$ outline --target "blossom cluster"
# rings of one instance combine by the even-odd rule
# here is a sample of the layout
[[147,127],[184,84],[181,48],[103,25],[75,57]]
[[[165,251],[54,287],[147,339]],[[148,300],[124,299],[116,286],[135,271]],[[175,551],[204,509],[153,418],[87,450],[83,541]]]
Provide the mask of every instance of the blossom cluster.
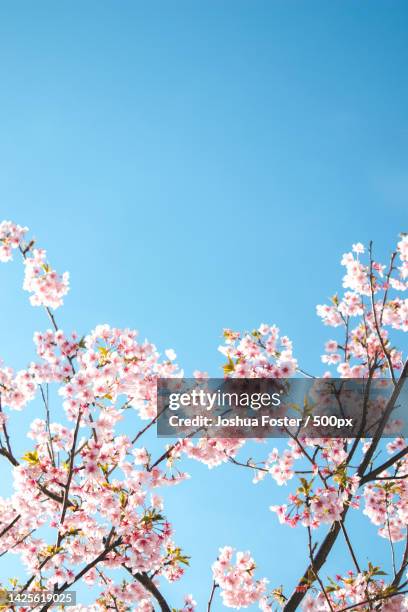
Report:
[[81,406],[95,404],[115,404],[120,396],[124,396],[124,402],[135,409],[142,419],[155,418],[157,410],[157,394],[156,383],[158,377],[168,377],[182,374],[177,365],[170,360],[160,361],[160,356],[155,346],[147,341],[137,342],[137,331],[112,328],[108,325],[101,325],[83,339],[83,349],[77,354],[78,371],[70,377],[69,382],[61,387],[59,392],[64,398],[64,406],[70,418],[74,418]]
[[402,612],[408,609],[408,598],[393,592],[381,577],[384,573],[379,568],[369,563],[368,569],[363,572],[357,572],[349,571],[345,576],[337,575],[334,581],[332,578],[325,592],[310,593],[306,597],[302,606],[303,612],[334,612],[347,609],[364,612],[369,609],[378,609],[382,612]]
[[10,221],[2,221],[0,224],[0,262],[7,262],[12,260],[12,251],[20,246],[25,236],[28,231],[28,227],[23,227]]
[[25,237],[28,231],[28,227],[23,227],[10,221],[2,221],[0,224],[0,262],[7,262],[12,260],[13,250],[19,249],[24,257],[25,273],[23,285],[23,289],[31,293],[30,302],[33,306],[43,306],[49,308],[55,309],[59,307],[63,304],[63,297],[69,292],[69,273],[65,272],[61,275],[54,270],[47,261],[46,251],[43,249],[33,248],[34,240],[26,246]]
[[226,546],[220,549],[218,558],[212,566],[213,577],[215,582],[221,589],[221,595],[223,603],[226,607],[234,608],[238,609],[242,607],[246,607],[260,600],[265,593],[267,583],[266,579],[255,580],[254,573],[256,567],[254,561],[249,552],[237,552],[234,562],[233,557],[235,552],[233,548]]
[[27,370],[21,370],[16,373],[10,367],[2,367],[0,373],[1,405],[14,410],[20,410],[33,400],[36,394],[37,386],[31,373]]
[[[365,486],[364,493],[364,502],[365,500],[364,514],[368,516],[373,524],[379,527],[378,533],[382,537],[394,542],[401,541],[405,539],[407,535],[408,515],[408,460],[405,456],[398,464],[397,470],[392,474],[386,470],[380,474],[378,480]],[[390,454],[405,447],[405,442],[402,438],[398,438],[387,446]]]
[[219,351],[228,358],[228,362],[224,367],[225,374],[231,377],[248,378],[287,378],[293,376],[297,369],[297,361],[294,357],[292,343],[287,336],[280,336],[280,329],[274,325],[261,324],[259,328],[250,333],[241,334],[228,329],[224,329],[224,344],[219,347]]
[[60,307],[63,303],[63,297],[69,292],[69,273],[65,272],[61,275],[51,268],[46,258],[46,251],[43,249],[32,249],[32,256],[27,256],[24,261],[25,265],[25,274],[24,278],[23,289],[31,293],[30,302],[33,306],[42,306],[54,309]]
[[[370,264],[363,264],[360,258],[364,253],[364,246],[360,243],[353,245],[353,251],[343,255],[342,263],[346,268],[346,273],[343,279],[343,286],[352,291],[346,291],[341,299],[336,294],[332,299],[332,304],[317,305],[317,315],[322,318],[324,324],[333,327],[345,327],[346,337],[341,346],[336,340],[330,340],[326,345],[326,353],[321,360],[329,365],[336,365],[338,373],[343,377],[366,377],[374,361],[379,361],[377,375],[384,373],[390,364],[398,371],[403,367],[402,354],[392,346],[386,326],[396,330],[408,331],[408,298],[403,299],[397,295],[391,298],[389,293],[391,289],[402,293],[408,288],[408,284],[405,280],[408,274],[407,248],[408,236],[404,236],[398,244],[396,253],[401,261],[401,266],[394,266],[394,256],[386,275],[385,272],[386,266],[372,260]],[[356,325],[352,326],[352,319],[360,317]],[[382,292],[382,297],[375,302],[375,296]],[[398,270],[398,276],[394,275]]]

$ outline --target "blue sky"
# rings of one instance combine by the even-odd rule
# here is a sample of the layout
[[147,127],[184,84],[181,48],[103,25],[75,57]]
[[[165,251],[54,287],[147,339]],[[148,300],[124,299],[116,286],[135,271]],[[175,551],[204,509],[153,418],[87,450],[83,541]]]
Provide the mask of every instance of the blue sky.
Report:
[[[195,367],[219,375],[222,358],[216,353],[223,327],[250,329],[262,322],[274,322],[294,340],[296,353],[305,368],[319,373],[321,346],[330,334],[315,317],[315,307],[341,287],[340,257],[352,242],[374,240],[379,255],[389,253],[399,232],[407,229],[408,160],[407,6],[405,2],[320,2],[264,1],[94,2],[2,2],[0,9],[0,216],[29,226],[57,269],[71,271],[72,290],[59,317],[63,327],[85,332],[101,322],[137,328],[162,349],[173,347],[189,375]],[[193,479],[184,488],[169,492],[168,512],[186,549],[194,556],[185,583],[167,589],[176,606],[183,591],[195,592],[202,611],[210,584],[208,565],[224,543],[253,550],[262,574],[274,584],[292,584],[305,563],[292,555],[299,533],[279,527],[267,507],[285,494],[271,483],[253,487],[248,476],[226,466],[211,474],[203,466],[192,465]],[[22,368],[32,356],[30,345],[33,330],[47,325],[41,312],[30,308],[21,288],[22,274],[17,265],[2,267],[2,317],[0,321],[0,353],[7,363]],[[375,531],[360,518],[354,527],[361,544]],[[379,560],[386,557],[381,542],[374,550]]]

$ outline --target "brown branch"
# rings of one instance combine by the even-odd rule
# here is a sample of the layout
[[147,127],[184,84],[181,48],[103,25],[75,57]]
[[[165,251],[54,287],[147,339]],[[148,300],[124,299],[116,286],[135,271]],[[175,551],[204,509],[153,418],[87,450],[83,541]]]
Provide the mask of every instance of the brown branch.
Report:
[[18,467],[19,463],[15,457],[6,449],[4,448],[0,448],[0,455],[4,456],[12,465],[16,467],[17,465]]
[[208,602],[207,608],[207,612],[211,612],[211,608],[215,592],[215,591],[218,586],[216,582],[214,580],[212,587],[212,588]]
[[[48,489],[43,485],[42,484],[37,482],[37,485],[42,492],[48,497],[54,501],[55,501],[62,504],[64,501],[64,496],[59,495],[56,493]],[[68,499],[67,502],[67,507],[75,507],[75,503]]]
[[408,375],[408,359],[404,366],[400,376],[394,388],[383,415],[379,426],[373,437],[372,443],[367,451],[361,464],[356,474],[361,478],[363,478],[365,471],[370,463],[380,440],[389,417],[401,392],[406,379]]
[[8,526],[4,528],[3,529],[0,533],[0,538],[4,536],[18,521],[21,517],[21,516],[19,513]]
[[173,444],[152,464],[153,465],[148,466],[147,471],[149,472],[153,470],[158,465],[163,461],[169,458],[175,447],[177,446],[178,442],[177,442]]
[[382,596],[375,597],[361,601],[340,609],[338,612],[345,612],[350,610],[354,610],[357,606],[361,606],[365,604],[370,604],[379,602],[400,595],[408,593],[408,591],[399,591],[401,592],[389,594]]
[[361,438],[363,434],[366,427],[367,416],[369,396],[371,387],[371,383],[374,372],[376,365],[376,358],[374,364],[369,367],[369,374],[368,378],[367,383],[364,390],[363,409],[363,413],[360,427],[347,458],[347,465],[349,464],[355,453],[359,444]]
[[400,567],[393,580],[392,585],[394,587],[398,587],[405,570],[407,568],[408,564],[408,529],[407,527],[407,532],[405,544],[405,548]]
[[49,444],[48,448],[50,459],[55,468],[55,458],[53,445],[51,432],[50,427],[50,415],[49,404],[48,387],[47,383],[47,394],[45,394],[43,388],[41,384],[39,386],[46,413],[46,427],[48,436]]
[[386,527],[387,525],[388,538],[391,550],[392,567],[393,567],[394,578],[395,580],[397,574],[396,565],[395,552],[394,543],[392,539],[390,523],[389,510],[388,512],[389,507],[388,490],[386,493],[386,497],[385,501],[386,505]]
[[[96,570],[101,578],[105,585],[109,587],[109,584],[106,578],[101,570],[97,567],[96,566]],[[110,596],[113,602],[115,610],[118,612],[120,612],[120,611],[117,604],[117,598],[111,593],[109,593]]]
[[25,539],[31,535],[36,531],[36,529],[32,529],[18,540],[8,549],[4,551],[0,554],[0,558],[9,553],[9,551],[13,549],[23,542],[24,542]]
[[398,453],[385,462],[383,464],[372,470],[361,478],[360,485],[365,484],[370,481],[378,479],[378,475],[387,469],[392,466],[398,461],[404,457],[408,452],[408,445]]
[[158,419],[161,415],[166,409],[166,407],[157,413],[157,414],[144,428],[140,430],[132,440],[132,444],[134,444],[151,426],[155,424]]
[[254,470],[265,472],[265,473],[269,473],[269,469],[255,465],[251,463],[249,458],[246,464],[237,460],[233,457],[225,453],[229,461],[235,465],[247,468]]
[[[7,450],[4,447],[0,449],[0,453],[8,459],[14,466],[18,466],[18,462],[15,457],[12,451],[9,434],[5,423],[3,423],[2,428],[4,434]],[[3,413],[2,407],[1,392],[0,395],[0,413]]]
[[[334,612],[332,604],[328,595],[324,587],[324,585],[315,566],[314,553],[315,546],[312,545],[311,527],[307,525],[308,537],[308,545],[310,564],[311,571],[314,578],[318,582],[326,600],[330,610]],[[306,506],[309,508],[310,507],[309,498]]]
[[344,524],[341,520],[340,522],[342,531],[346,541],[350,554],[352,558],[357,571],[357,573],[361,573],[361,571],[355,554],[349,537],[346,529]]
[[[63,592],[68,588],[74,584],[91,569],[106,558],[107,555],[117,546],[121,544],[121,538],[119,537],[118,539],[111,543],[107,545],[103,551],[94,559],[90,562],[75,576],[74,580],[69,583],[65,582],[62,586],[54,589],[54,594],[59,594]],[[54,605],[52,601],[41,608],[40,612],[44,612]],[[47,562],[51,558],[49,557],[44,561]],[[43,563],[41,567],[46,564]]]
[[[82,413],[81,407],[78,412],[78,414],[74,434],[71,450],[70,451],[69,468],[67,481],[64,489],[63,502],[61,513],[60,522],[61,528],[63,525],[69,502],[69,492],[73,475],[74,464],[75,460],[75,452]],[[57,542],[56,546],[59,547],[62,540],[62,536],[60,531],[58,531]]]
[[143,585],[146,590],[155,598],[159,605],[162,612],[172,612],[171,608],[167,602],[164,597],[156,586],[153,581],[146,572],[139,572],[133,573],[132,570],[123,563],[122,565],[139,583]]
[[[338,522],[334,523],[319,548],[314,558],[314,562],[315,568],[319,571],[326,561],[329,554],[338,536],[341,529],[339,520]],[[306,591],[299,591],[295,590],[292,594],[283,608],[284,612],[294,612],[298,607],[304,598]],[[298,582],[299,585],[304,585],[309,581],[311,568],[310,565]],[[349,508],[347,505],[342,513],[341,520],[344,521]]]

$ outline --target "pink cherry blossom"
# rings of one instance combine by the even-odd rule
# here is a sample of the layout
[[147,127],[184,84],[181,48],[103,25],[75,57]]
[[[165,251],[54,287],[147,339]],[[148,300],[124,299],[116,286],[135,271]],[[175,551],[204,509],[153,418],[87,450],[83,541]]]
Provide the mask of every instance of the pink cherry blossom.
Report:
[[[69,288],[69,277],[52,269],[44,249],[35,247],[26,228],[5,220],[0,225],[0,261],[6,262],[19,252],[25,265],[24,289],[29,292],[31,305],[44,307],[52,328],[34,333],[35,360],[16,371],[5,365],[0,366],[0,460],[9,465],[13,489],[0,499],[0,555],[18,555],[30,589],[66,589],[81,583],[95,592],[95,602],[87,606],[75,605],[73,611],[131,610],[149,612],[162,602],[161,586],[166,581],[169,594],[174,581],[189,579],[189,554],[181,548],[166,508],[166,487],[184,485],[189,477],[186,467],[191,458],[212,469],[226,464],[245,473],[260,487],[268,487],[272,501],[279,485],[280,503],[271,503],[271,526],[281,524],[306,534],[305,562],[310,565],[305,575],[302,560],[298,582],[291,592],[257,576],[256,564],[250,552],[237,552],[229,546],[221,548],[213,567],[213,606],[240,609],[256,604],[264,612],[271,612],[278,606],[314,611],[364,610],[367,605],[386,612],[408,609],[407,595],[402,591],[407,572],[402,542],[406,542],[408,519],[408,457],[400,419],[391,418],[378,433],[392,436],[384,443],[376,439],[308,437],[299,433],[278,449],[256,439],[261,457],[245,459],[246,439],[228,437],[212,439],[182,438],[164,446],[161,452],[148,443],[157,419],[157,382],[160,377],[183,379],[173,348],[163,352],[132,329],[119,329],[103,323],[84,335],[60,329],[51,310],[61,306]],[[359,241],[342,257],[344,294],[334,294],[327,304],[317,305],[317,313],[325,325],[333,328],[333,337],[326,342],[322,361],[344,378],[363,378],[380,387],[391,386],[398,400],[407,370],[406,357],[398,347],[399,333],[408,331],[408,300],[401,295],[408,287],[408,237],[403,234],[389,263],[374,260],[372,244],[366,249]],[[300,365],[291,339],[275,325],[263,323],[251,331],[224,330],[220,349],[225,377],[282,379],[308,375]],[[389,547],[395,576],[386,576],[378,565],[367,561],[368,550],[354,552],[346,524],[359,510],[375,527],[379,536]],[[19,456],[10,433],[18,427],[15,412],[27,409],[33,401],[34,417],[21,434],[27,450]],[[333,545],[342,546],[342,565],[348,562],[352,568],[327,580],[325,566],[318,560],[331,556]],[[368,401],[366,420],[371,427],[379,427],[381,402]],[[188,612],[199,609],[193,595],[187,595],[177,609]],[[196,379],[208,379],[207,371],[194,370]],[[301,544],[292,557],[295,564],[302,555]],[[313,387],[315,394],[322,393],[318,378]]]
[[46,259],[46,251],[42,249],[33,249],[32,256],[28,256],[24,261],[25,265],[25,273],[23,289],[31,293],[30,301],[33,306],[43,306],[55,309],[59,307],[63,304],[63,297],[68,293],[69,287],[69,275],[66,271],[60,276],[56,271],[51,268]]
[[266,579],[255,580],[254,573],[256,567],[254,561],[248,552],[236,552],[235,562],[233,559],[234,551],[231,547],[220,548],[218,559],[212,567],[214,581],[217,583],[221,590],[221,596],[224,606],[230,608],[239,609],[250,605],[258,601],[265,592],[267,583]]

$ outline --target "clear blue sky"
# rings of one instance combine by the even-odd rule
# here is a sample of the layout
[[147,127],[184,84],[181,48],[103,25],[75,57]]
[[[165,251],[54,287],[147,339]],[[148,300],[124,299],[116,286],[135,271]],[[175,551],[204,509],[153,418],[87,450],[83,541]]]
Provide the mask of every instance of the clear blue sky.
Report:
[[[390,251],[400,230],[407,230],[408,160],[407,2],[400,1],[198,1],[12,2],[7,0],[0,5],[0,215],[30,226],[58,270],[70,269],[73,289],[59,318],[65,328],[85,332],[99,322],[135,327],[162,349],[173,347],[189,375],[196,367],[219,375],[221,360],[216,351],[223,327],[250,329],[262,322],[274,322],[294,340],[297,354],[304,367],[319,372],[322,341],[332,334],[322,327],[313,309],[341,286],[340,256],[352,242],[374,240],[380,253]],[[294,558],[294,544],[300,533],[280,527],[267,507],[286,494],[269,482],[254,489],[247,476],[228,467],[209,474],[203,466],[192,465],[193,479],[181,489],[169,491],[168,513],[176,525],[178,539],[194,558],[184,583],[168,588],[173,605],[179,605],[181,592],[193,591],[203,611],[210,584],[208,565],[215,558],[218,545],[229,543],[241,549],[252,548],[260,569],[273,583],[291,585],[303,568],[302,560]],[[29,345],[33,330],[46,326],[42,313],[29,308],[17,265],[0,267],[2,278],[0,353],[6,362],[22,368],[31,357]],[[374,531],[363,518],[354,527],[362,545]],[[374,562],[385,558],[385,547],[376,545]]]

